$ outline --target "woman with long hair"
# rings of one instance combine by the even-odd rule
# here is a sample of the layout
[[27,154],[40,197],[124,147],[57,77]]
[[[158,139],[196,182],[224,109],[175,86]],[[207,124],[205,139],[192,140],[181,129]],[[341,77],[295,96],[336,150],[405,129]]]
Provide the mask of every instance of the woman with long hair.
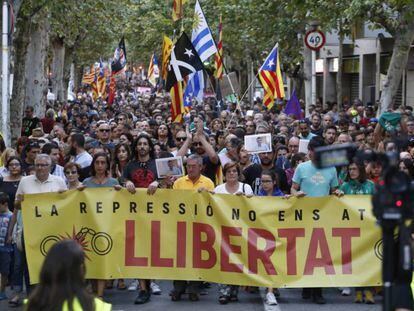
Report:
[[129,144],[125,143],[119,143],[115,148],[113,155],[113,158],[111,167],[111,171],[112,177],[116,178],[121,183],[123,171],[126,165],[130,161],[131,157],[131,150]]
[[[83,182],[83,185],[88,188],[92,188],[113,187],[117,190],[122,189],[117,179],[110,177],[110,162],[109,157],[106,153],[100,152],[94,155],[91,165],[91,177],[86,178]],[[103,297],[105,285],[105,280],[97,280],[97,297]]]
[[85,255],[80,245],[76,242],[72,240],[64,240],[53,245],[47,254],[40,273],[40,282],[29,298],[25,310],[30,311],[74,310],[93,311],[111,311],[111,305],[91,296],[86,289],[85,275],[86,271],[85,264]]
[[163,123],[161,124],[160,124],[156,131],[155,136],[155,138],[160,146],[165,150],[167,151],[175,146],[174,145],[172,134],[168,126],[164,123]]
[[[353,161],[347,166],[347,175],[345,181],[335,193],[337,196],[348,195],[372,195],[375,190],[375,185],[373,181],[369,180],[366,172],[364,164]],[[355,303],[360,303],[364,302],[367,304],[375,304],[374,296],[372,288],[364,287],[357,287],[355,293]],[[345,295],[350,295],[351,292],[349,288],[344,288],[342,292],[344,296]]]

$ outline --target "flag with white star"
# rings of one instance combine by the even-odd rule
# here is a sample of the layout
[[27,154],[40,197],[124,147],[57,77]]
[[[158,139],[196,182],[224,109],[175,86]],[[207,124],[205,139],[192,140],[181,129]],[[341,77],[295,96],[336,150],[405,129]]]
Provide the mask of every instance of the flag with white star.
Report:
[[263,102],[265,106],[269,109],[271,109],[274,103],[277,98],[281,99],[285,97],[284,91],[284,87],[279,61],[278,44],[272,49],[272,50],[259,70],[259,78],[261,82],[265,92]]
[[166,85],[166,90],[169,91],[178,81],[182,81],[184,78],[190,74],[203,69],[203,64],[200,58],[190,40],[187,35],[183,31],[183,33],[176,43],[171,53],[170,62],[168,68],[167,78]]

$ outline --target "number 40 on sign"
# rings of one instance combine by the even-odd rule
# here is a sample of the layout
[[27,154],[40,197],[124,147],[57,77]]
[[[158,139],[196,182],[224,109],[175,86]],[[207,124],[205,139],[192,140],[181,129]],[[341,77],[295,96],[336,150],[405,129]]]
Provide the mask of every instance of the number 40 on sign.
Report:
[[308,48],[316,51],[320,49],[324,46],[326,40],[323,32],[319,30],[311,30],[313,31],[308,31],[305,36],[305,43]]

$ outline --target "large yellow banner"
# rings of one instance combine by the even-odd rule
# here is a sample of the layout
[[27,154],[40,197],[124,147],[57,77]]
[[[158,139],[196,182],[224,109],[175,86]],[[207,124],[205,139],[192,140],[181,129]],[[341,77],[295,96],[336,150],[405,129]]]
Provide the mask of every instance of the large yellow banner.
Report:
[[158,190],[155,195],[148,196],[144,188],[133,195],[124,190],[117,191],[110,188],[31,195],[25,196],[22,207],[26,248],[31,280],[36,284],[43,260],[48,250],[56,241],[67,238],[77,239],[84,248],[87,256],[87,277],[100,279],[133,278],[184,280],[204,280],[220,283],[280,287],[315,287],[366,286],[381,285],[381,245],[380,232],[371,213],[371,197],[357,195],[341,197],[287,199],[271,197],[247,197],[202,193],[183,190]]

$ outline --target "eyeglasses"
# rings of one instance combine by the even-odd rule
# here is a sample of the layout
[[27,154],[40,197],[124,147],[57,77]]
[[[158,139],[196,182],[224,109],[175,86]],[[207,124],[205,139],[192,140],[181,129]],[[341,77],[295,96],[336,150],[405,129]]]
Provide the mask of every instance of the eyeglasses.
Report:
[[264,183],[272,183],[272,180],[261,180],[262,185]]
[[35,167],[39,168],[43,168],[48,167],[51,165],[49,164],[35,164]]
[[76,171],[65,171],[65,174],[68,175],[75,175],[79,173]]
[[188,138],[186,137],[177,137],[176,140],[179,141],[184,141]]
[[112,130],[108,129],[99,129],[100,132],[109,132]]

